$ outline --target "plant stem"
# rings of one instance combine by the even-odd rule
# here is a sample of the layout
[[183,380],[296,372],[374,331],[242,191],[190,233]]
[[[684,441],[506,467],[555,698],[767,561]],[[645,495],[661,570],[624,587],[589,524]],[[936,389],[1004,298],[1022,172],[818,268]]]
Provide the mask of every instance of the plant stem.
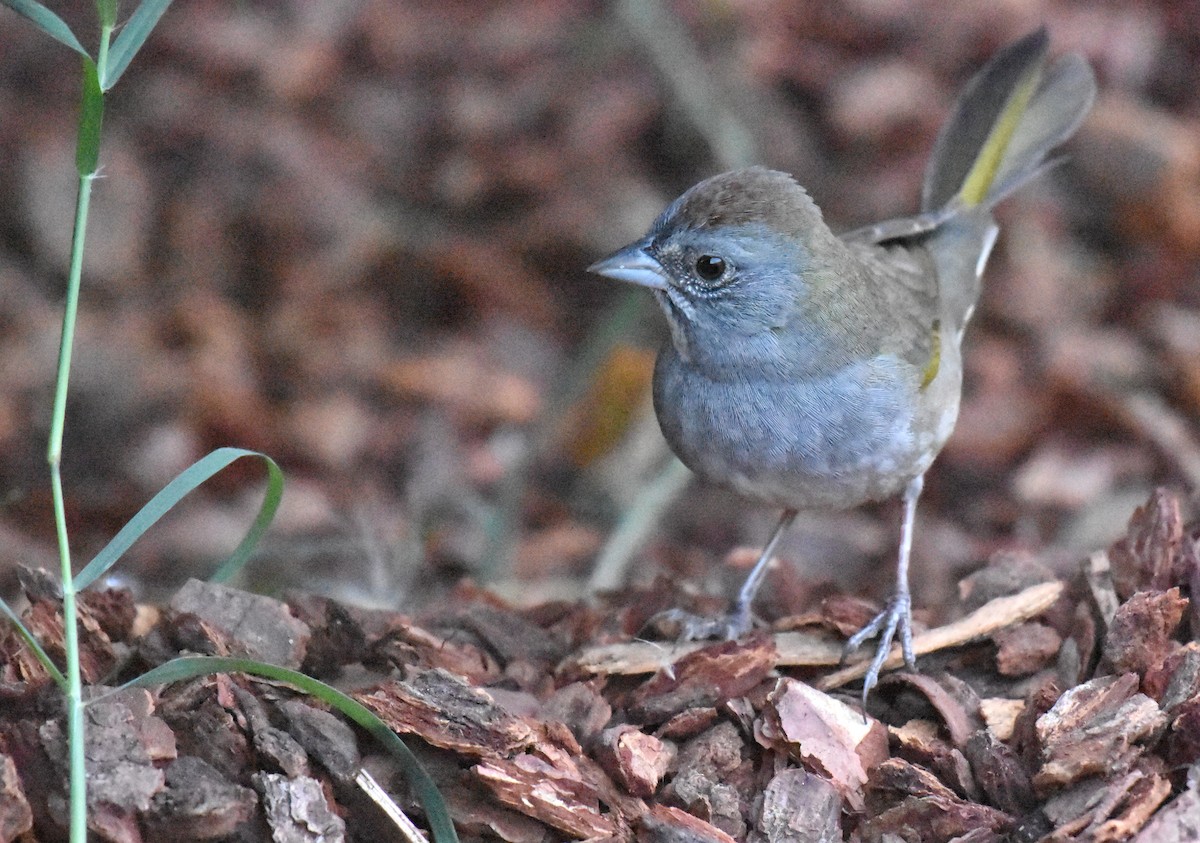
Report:
[[[70,371],[81,284],[85,239],[92,187],[98,171],[96,165],[99,137],[99,117],[102,112],[102,92],[85,81],[81,120],[95,119],[94,132],[80,131],[77,162],[90,161],[91,165],[80,170],[68,281],[66,293],[51,426],[47,455],[51,476],[52,495],[63,592],[64,645],[67,683],[66,712],[69,761],[69,839],[74,843],[85,843],[87,836],[87,794],[85,729],[75,584],[70,549],[61,472],[62,449]],[[94,78],[103,78],[112,30],[112,21],[103,21]]]
[[48,453],[63,595],[64,644],[68,685],[66,707],[69,752],[70,800],[70,838],[73,842],[86,840],[86,779],[84,727],[76,603],[61,475],[61,455],[71,357],[81,281],[84,240],[94,174],[79,177],[71,262],[63,321],[51,431]]

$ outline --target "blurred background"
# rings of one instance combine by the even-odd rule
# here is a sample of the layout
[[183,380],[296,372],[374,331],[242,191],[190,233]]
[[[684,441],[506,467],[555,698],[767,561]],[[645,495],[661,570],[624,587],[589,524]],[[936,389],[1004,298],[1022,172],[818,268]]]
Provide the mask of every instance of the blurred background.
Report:
[[[927,152],[960,86],[998,47],[1046,23],[1054,52],[1081,51],[1095,66],[1102,95],[1062,165],[1000,207],[1002,232],[966,344],[966,391],[958,430],[927,479],[914,552],[916,603],[933,609],[954,598],[956,580],[997,553],[1026,555],[1064,572],[1113,539],[1156,483],[1192,492],[1200,481],[1200,4],[882,0],[612,3],[553,0],[408,2],[283,0],[237,3],[177,2],[109,98],[86,264],[63,468],[75,557],[83,564],[170,478],[212,448],[231,444],[272,454],[289,477],[282,510],[248,576],[253,588],[315,591],[360,603],[415,608],[468,577],[524,602],[579,597],[617,524],[641,530],[626,555],[629,582],[646,586],[660,575],[729,595],[778,513],[674,475],[648,404],[648,376],[665,327],[650,296],[583,273],[590,261],[641,234],[665,204],[693,182],[738,163],[757,162],[795,173],[837,231],[914,211]],[[79,66],[75,57],[8,11],[0,12],[0,570],[11,587],[16,564],[55,567],[46,444],[74,195],[73,149]],[[763,613],[796,611],[836,589],[878,598],[888,594],[900,509],[887,504],[844,513],[805,513],[782,547]],[[239,541],[261,498],[260,468],[240,463],[193,495],[128,553],[119,578],[150,599],[210,570]],[[53,5],[81,35],[94,32],[91,4]]]

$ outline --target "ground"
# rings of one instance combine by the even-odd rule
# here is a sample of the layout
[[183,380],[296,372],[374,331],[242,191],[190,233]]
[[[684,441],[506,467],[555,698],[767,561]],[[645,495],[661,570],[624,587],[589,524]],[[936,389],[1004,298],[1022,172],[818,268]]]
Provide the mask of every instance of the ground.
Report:
[[[1197,17],[1191,4],[977,3],[670,3],[662,20],[636,16],[653,5],[573,2],[176,4],[110,97],[86,269],[64,465],[73,552],[82,566],[173,475],[213,448],[231,444],[272,454],[289,478],[282,511],[241,585],[264,596],[263,616],[297,623],[296,646],[270,655],[356,690],[423,753],[461,815],[465,839],[571,840],[633,829],[645,839],[812,838],[767,827],[795,799],[864,840],[938,820],[914,839],[952,839],[978,827],[1031,839],[1057,828],[1063,839],[1122,839],[1189,798],[1195,724],[1192,503],[1200,469],[1195,420],[1200,414],[1200,155]],[[782,546],[763,603],[764,637],[694,653],[668,671],[638,648],[597,655],[592,647],[626,645],[658,607],[721,608],[777,515],[724,492],[679,482],[663,508],[643,496],[661,480],[666,453],[644,398],[652,359],[665,329],[649,297],[583,273],[589,262],[635,237],[682,188],[746,159],[794,172],[839,231],[914,209],[926,154],[958,87],[997,47],[1045,23],[1055,51],[1080,50],[1095,66],[1102,96],[1059,167],[1001,207],[1002,232],[966,344],[966,386],[959,428],[929,475],[913,552],[918,616],[933,631],[1009,594],[1016,624],[967,646],[962,632],[879,689],[860,735],[853,686],[817,696],[838,640],[888,594],[898,508],[806,514]],[[0,60],[0,557],[8,595],[19,595],[18,569],[56,567],[45,447],[71,212],[77,61],[5,11]],[[227,796],[229,834],[262,834],[273,792],[310,778],[356,839],[371,839],[377,812],[310,746],[269,757],[258,733],[291,729],[286,692],[236,677],[146,693],[105,716],[136,731],[137,805],[113,808],[110,839],[159,839],[174,791],[202,779]],[[217,602],[198,583],[237,542],[261,496],[258,469],[237,467],[196,494],[137,544],[89,603],[90,681],[116,682],[177,652],[244,652],[245,631],[195,611]],[[11,638],[5,651],[6,794],[21,793],[39,839],[54,839],[56,778],[26,765],[60,751],[53,695]],[[468,734],[417,715],[454,694],[490,720]],[[30,618],[54,650],[54,590],[27,574]],[[820,711],[835,748],[820,756],[791,729],[800,706]],[[1090,723],[1102,739],[1103,771],[1058,754]],[[629,513],[651,513],[632,552],[606,556],[606,540]],[[615,590],[589,600],[586,589],[598,556]],[[1051,583],[1066,589],[1035,613],[1028,590]],[[551,781],[565,783],[530,808],[516,796]],[[372,764],[385,766],[364,735],[350,736]],[[91,32],[83,3],[71,25]]]

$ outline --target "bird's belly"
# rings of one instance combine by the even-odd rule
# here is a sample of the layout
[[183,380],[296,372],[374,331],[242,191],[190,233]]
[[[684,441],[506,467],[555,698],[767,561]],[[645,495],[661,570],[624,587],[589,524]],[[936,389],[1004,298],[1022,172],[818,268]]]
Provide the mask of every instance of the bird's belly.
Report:
[[929,420],[914,418],[922,409],[915,382],[896,362],[875,359],[840,371],[828,377],[787,382],[773,381],[712,380],[667,353],[660,360],[655,372],[655,406],[664,435],[679,458],[701,477],[754,498],[788,508],[847,507],[892,496],[928,467],[953,427],[957,400],[945,423],[922,433]]

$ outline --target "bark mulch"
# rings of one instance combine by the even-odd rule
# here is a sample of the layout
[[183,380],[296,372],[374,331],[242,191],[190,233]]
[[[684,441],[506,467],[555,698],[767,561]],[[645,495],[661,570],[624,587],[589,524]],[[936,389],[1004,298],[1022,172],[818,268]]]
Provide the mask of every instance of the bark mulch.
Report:
[[[853,683],[862,665],[837,666],[841,643],[872,608],[842,597],[738,642],[679,646],[635,637],[655,609],[689,599],[665,582],[653,590],[612,593],[591,604],[561,603],[518,609],[469,584],[421,617],[358,609],[312,595],[279,600],[191,580],[163,607],[137,605],[124,590],[90,591],[82,602],[83,672],[95,700],[87,708],[91,827],[96,840],[400,840],[399,833],[360,788],[362,769],[391,788],[398,803],[420,815],[389,755],[318,704],[277,683],[226,675],[98,696],[108,687],[179,654],[245,655],[308,672],[352,693],[404,737],[440,786],[463,839],[513,841],[606,840],[788,843],[792,841],[1191,840],[1200,812],[1200,651],[1200,615],[1190,598],[1200,573],[1198,533],[1183,524],[1177,497],[1161,489],[1132,517],[1126,537],[1084,561],[1071,582],[1058,581],[1032,558],[1002,555],[960,584],[961,620],[917,636],[922,672],[887,674],[863,716]],[[10,628],[0,638],[0,840],[54,840],[63,837],[65,746],[60,697],[38,663]],[[52,582],[28,574],[26,622],[54,656],[61,656],[62,620]]]

